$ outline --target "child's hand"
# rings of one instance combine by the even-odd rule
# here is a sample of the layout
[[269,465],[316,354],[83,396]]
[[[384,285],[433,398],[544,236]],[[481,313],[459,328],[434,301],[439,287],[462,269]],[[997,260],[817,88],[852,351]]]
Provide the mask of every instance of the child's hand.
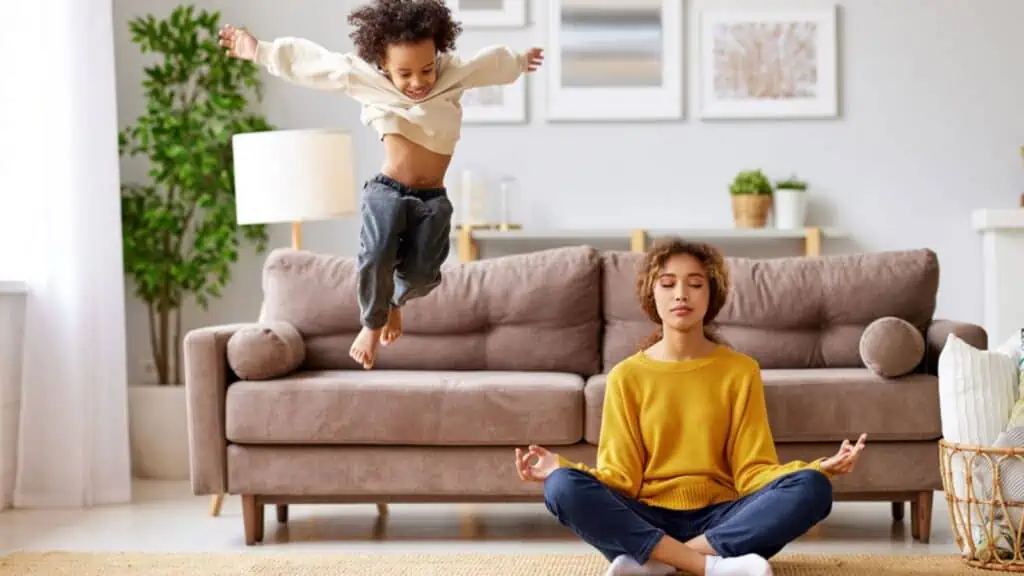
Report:
[[539,68],[543,61],[543,48],[534,47],[527,51],[528,68],[528,72],[533,72]]
[[229,24],[222,27],[219,34],[220,41],[220,45],[227,48],[227,55],[233,57],[248,60],[254,60],[256,56],[257,40],[248,32]]

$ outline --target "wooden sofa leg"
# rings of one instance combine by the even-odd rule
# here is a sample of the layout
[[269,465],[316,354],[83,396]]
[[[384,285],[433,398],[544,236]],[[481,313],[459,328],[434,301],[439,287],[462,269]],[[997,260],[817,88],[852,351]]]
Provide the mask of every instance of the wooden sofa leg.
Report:
[[276,509],[277,521],[282,524],[286,524],[288,521],[288,505],[284,504],[276,505]]
[[897,502],[891,502],[892,516],[894,522],[902,522],[904,519],[904,514],[905,510],[903,501]]
[[378,503],[377,508],[379,516],[386,516],[389,514],[388,503]]
[[224,498],[224,494],[216,494],[211,497],[210,514],[211,516],[215,517],[219,516],[221,511]]
[[915,506],[912,505],[912,512],[914,516],[912,522],[916,520],[917,527],[915,536],[921,543],[929,543],[932,523],[933,495],[932,491],[918,493],[916,499],[916,510],[914,510]]
[[258,542],[262,542],[264,535],[264,508],[255,495],[242,495],[242,510],[245,538],[246,545],[252,545]]

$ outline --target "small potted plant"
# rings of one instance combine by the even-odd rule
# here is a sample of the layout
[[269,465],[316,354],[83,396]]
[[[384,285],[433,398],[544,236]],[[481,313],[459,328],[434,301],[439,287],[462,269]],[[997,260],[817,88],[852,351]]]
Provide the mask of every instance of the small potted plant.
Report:
[[746,170],[737,174],[729,188],[732,201],[732,207],[735,224],[740,228],[763,228],[766,224],[768,214],[772,206],[773,187],[770,181],[761,170]]
[[776,227],[782,229],[798,229],[804,227],[806,218],[807,194],[808,184],[794,175],[787,178],[777,181],[775,185],[774,202],[773,210]]

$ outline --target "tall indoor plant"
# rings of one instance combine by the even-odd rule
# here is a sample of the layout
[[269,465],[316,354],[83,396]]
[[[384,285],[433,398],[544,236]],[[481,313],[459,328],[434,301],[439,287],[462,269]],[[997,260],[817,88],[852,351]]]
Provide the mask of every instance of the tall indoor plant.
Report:
[[[236,223],[231,139],[234,134],[272,129],[264,118],[248,111],[249,102],[261,99],[261,84],[255,64],[226,56],[217,41],[220,14],[184,5],[176,7],[165,20],[148,15],[129,21],[132,40],[144,55],[156,56],[144,70],[145,111],[119,134],[122,157],[143,156],[149,165],[147,182],[122,185],[122,216],[124,265],[135,286],[134,294],[147,306],[150,346],[157,383],[165,388],[181,383],[181,308],[190,296],[204,309],[210,299],[219,297],[244,242],[255,246],[258,251],[264,251],[268,237],[264,226],[239,227]],[[129,409],[133,411],[133,444],[169,431],[157,429],[160,421],[174,427],[174,448],[150,447],[150,454],[135,454],[145,460],[181,460],[177,451],[185,441],[184,395],[178,386],[173,400],[149,387],[132,387]],[[167,404],[181,404],[180,418]],[[177,455],[159,454],[173,449]]]

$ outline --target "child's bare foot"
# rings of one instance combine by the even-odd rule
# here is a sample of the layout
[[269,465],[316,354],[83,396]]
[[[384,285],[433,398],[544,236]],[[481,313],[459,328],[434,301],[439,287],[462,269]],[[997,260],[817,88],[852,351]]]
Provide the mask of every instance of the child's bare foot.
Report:
[[365,327],[363,327],[351,346],[349,354],[351,358],[362,365],[364,369],[371,369],[375,361],[378,343],[380,336],[381,330],[375,330]]
[[387,322],[381,331],[380,338],[380,344],[387,346],[397,340],[402,334],[402,315],[400,307],[391,307],[388,316]]

